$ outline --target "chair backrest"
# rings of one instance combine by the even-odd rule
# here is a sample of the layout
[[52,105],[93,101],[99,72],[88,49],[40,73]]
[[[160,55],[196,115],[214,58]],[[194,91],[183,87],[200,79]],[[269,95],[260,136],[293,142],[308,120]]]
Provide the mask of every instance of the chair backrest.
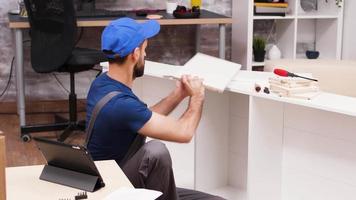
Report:
[[61,67],[68,59],[71,54],[75,44],[76,36],[76,18],[73,0],[24,0],[28,15],[30,25],[31,47],[31,62],[33,69],[37,72],[43,73],[55,71]]
[[5,142],[5,137],[1,135],[1,130],[0,133],[0,200],[4,200],[6,199],[6,195],[5,172],[6,162]]

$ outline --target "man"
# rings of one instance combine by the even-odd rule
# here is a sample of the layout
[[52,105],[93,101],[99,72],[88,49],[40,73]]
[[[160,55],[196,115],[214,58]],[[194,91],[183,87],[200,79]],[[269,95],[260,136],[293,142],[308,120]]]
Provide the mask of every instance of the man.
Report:
[[[120,92],[105,104],[97,116],[93,130],[88,142],[88,149],[95,160],[115,159],[135,187],[145,188],[162,191],[163,195],[159,199],[165,200],[188,199],[222,199],[211,195],[195,191],[183,189],[176,189],[169,152],[163,143],[155,140],[143,144],[131,157],[127,158],[127,154],[135,140],[139,136],[146,136],[157,139],[182,143],[189,143],[195,133],[201,117],[205,91],[202,81],[198,77],[183,76],[172,93],[151,108],[147,107],[131,90],[134,80],[144,74],[144,58],[146,54],[145,50],[148,44],[147,40],[159,33],[160,27],[157,21],[152,20],[140,24],[129,18],[122,18],[114,21],[105,28],[102,34],[102,49],[109,59],[109,71],[98,77],[91,86],[87,99],[87,122],[91,117],[94,107],[106,95],[114,91]],[[178,120],[167,116],[182,100],[189,96],[190,100],[188,108]]]

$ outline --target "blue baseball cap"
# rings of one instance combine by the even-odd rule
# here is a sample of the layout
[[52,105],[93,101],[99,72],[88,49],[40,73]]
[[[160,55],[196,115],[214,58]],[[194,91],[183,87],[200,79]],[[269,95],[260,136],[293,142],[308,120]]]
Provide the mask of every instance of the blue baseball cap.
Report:
[[148,20],[143,23],[139,23],[134,20],[130,18],[124,17],[126,18],[121,18],[113,21],[104,29],[101,40],[102,42],[102,50],[108,58],[113,58],[117,56],[121,57],[121,58],[126,56],[133,52],[135,48],[141,45],[145,40],[157,35],[160,30],[160,24],[155,20]]

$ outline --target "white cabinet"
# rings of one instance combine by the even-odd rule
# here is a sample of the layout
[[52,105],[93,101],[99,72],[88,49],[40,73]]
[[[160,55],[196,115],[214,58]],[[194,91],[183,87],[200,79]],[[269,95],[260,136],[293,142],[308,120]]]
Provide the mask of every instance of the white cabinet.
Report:
[[[316,50],[320,52],[320,58],[335,59],[341,59],[342,34],[343,26],[343,7],[338,7],[333,0],[318,0],[318,7],[317,11],[305,12],[300,5],[300,0],[288,0],[289,6],[289,12],[285,17],[275,16],[253,16],[253,10],[254,4],[253,0],[237,0],[233,2],[232,47],[232,60],[242,64],[244,69],[251,70],[253,66],[262,66],[265,64],[253,62],[252,48],[253,36],[256,31],[254,25],[266,20],[273,20],[275,28],[274,32],[276,40],[275,43],[282,52],[282,58],[294,59],[297,58],[306,58],[305,50]],[[264,32],[269,32],[269,29]]]
[[[207,91],[202,118],[195,137],[189,144],[166,143],[171,154],[177,186],[191,188],[221,196],[229,200],[298,200],[302,199],[325,200],[346,200],[355,199],[356,193],[356,99],[351,97],[342,96],[323,92],[311,101],[296,99],[282,98],[276,95],[254,92],[253,87],[256,82],[266,82],[272,74],[247,71],[241,71],[229,85],[224,93],[219,93]],[[162,78],[162,71],[153,71],[147,73],[157,77],[146,76],[136,82],[134,89],[141,99],[150,105],[166,96],[175,86],[175,82]],[[187,100],[171,114],[177,118],[186,110]]]

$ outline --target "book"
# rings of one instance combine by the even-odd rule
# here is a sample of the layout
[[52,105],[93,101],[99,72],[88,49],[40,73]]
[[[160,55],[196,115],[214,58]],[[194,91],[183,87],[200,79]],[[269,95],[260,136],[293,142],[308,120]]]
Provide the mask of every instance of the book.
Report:
[[287,8],[273,7],[256,7],[255,10],[256,13],[287,13],[288,9],[287,11]]
[[254,15],[257,16],[276,16],[285,17],[286,15],[286,13],[258,13],[254,12]]
[[284,17],[288,11],[288,9],[286,8],[276,8],[260,7],[256,7],[255,5],[254,10],[254,15],[257,16],[282,16]]
[[275,7],[286,8],[288,7],[288,3],[255,3],[253,4],[257,7]]
[[219,92],[223,92],[232,79],[235,77],[241,68],[240,64],[232,62],[204,54],[198,53],[190,59],[184,66],[177,66],[166,64],[149,61],[146,61],[145,68],[145,75],[157,75],[169,78],[176,79],[180,79],[184,75],[189,75],[196,76],[203,79],[203,84],[207,89]]

